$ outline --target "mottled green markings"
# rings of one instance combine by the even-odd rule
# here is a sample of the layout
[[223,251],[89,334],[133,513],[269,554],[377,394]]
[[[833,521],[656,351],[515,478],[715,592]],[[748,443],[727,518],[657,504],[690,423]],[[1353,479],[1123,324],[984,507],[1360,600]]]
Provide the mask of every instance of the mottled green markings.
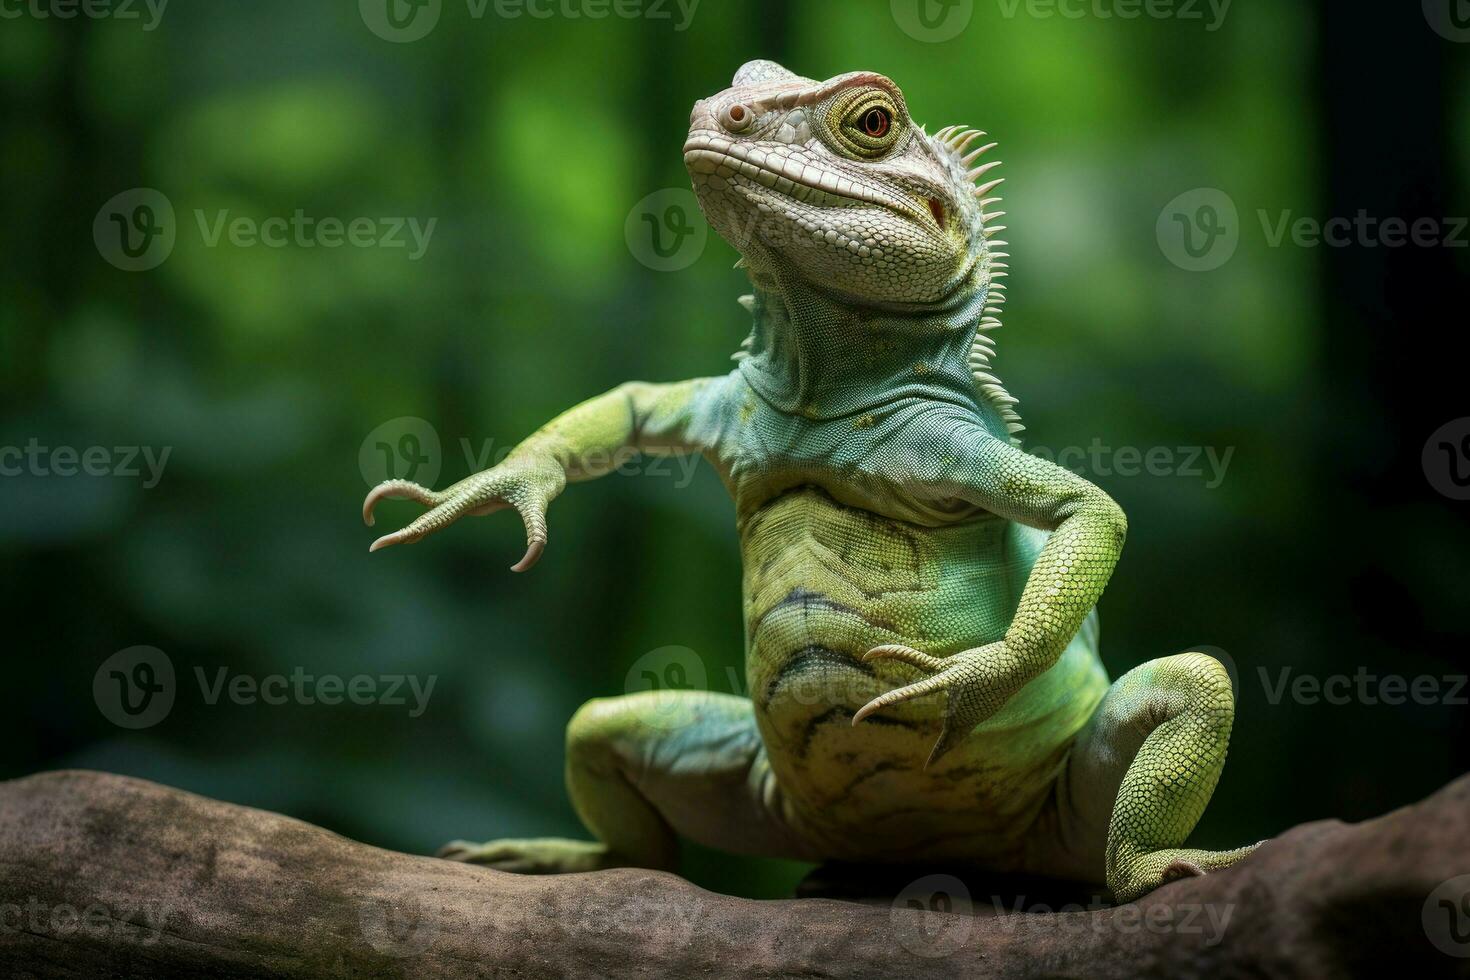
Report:
[[462,517],[515,507],[526,525],[529,549],[516,570],[532,566],[549,540],[545,511],[566,484],[608,474],[632,453],[703,455],[734,497],[742,559],[748,698],[702,692],[643,693],[588,702],[568,725],[567,784],[594,842],[544,839],[449,845],[446,855],[521,872],[562,872],[613,866],[676,867],[679,838],[740,853],[814,860],[943,863],[1104,881],[1126,901],[1175,877],[1220,869],[1247,853],[1183,849],[1223,768],[1234,708],[1224,667],[1199,653],[1145,663],[1110,687],[1098,657],[1097,603],[1123,548],[1127,522],[1115,502],[1085,479],[1019,449],[1016,402],[993,372],[994,340],[1004,289],[991,163],[971,167],[993,144],[970,148],[983,134],[950,126],[930,136],[911,121],[901,91],[887,78],[860,71],[817,83],[765,61],[742,67],[731,88],[696,104],[684,157],[708,221],[741,252],[751,280],[751,333],[729,375],[668,384],[629,383],[567,411],[518,446],[504,462],[439,493],[398,480],[370,493],[365,514],[384,496],[410,497],[431,509],[373,547],[416,540]]

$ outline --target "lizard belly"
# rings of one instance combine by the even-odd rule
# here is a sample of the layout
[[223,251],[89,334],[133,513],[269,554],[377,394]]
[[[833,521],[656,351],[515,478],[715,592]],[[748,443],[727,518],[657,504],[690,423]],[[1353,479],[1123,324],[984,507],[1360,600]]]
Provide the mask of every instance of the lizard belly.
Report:
[[902,643],[941,657],[999,639],[1007,628],[1040,540],[993,516],[939,527],[919,526],[840,504],[816,487],[801,487],[769,501],[749,517],[742,528],[749,689],[770,763],[793,818],[834,856],[857,860],[974,857],[1001,864],[1045,800],[1072,737],[1089,716],[1107,683],[1089,640],[1079,637],[1056,667],[1030,685],[930,771],[923,766],[942,726],[943,694],[883,709],[854,728],[851,716],[870,698],[919,678],[915,669],[886,660],[864,663],[862,654],[881,643]]

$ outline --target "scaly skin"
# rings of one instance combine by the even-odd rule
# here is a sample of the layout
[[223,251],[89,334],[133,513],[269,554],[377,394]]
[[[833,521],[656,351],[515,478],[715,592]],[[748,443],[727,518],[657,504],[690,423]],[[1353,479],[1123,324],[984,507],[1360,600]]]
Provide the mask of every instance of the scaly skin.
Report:
[[766,61],[747,64],[726,91],[695,105],[684,160],[708,221],[741,252],[753,285],[751,335],[730,375],[664,385],[629,383],[564,413],[518,446],[506,461],[438,493],[398,480],[368,494],[365,519],[383,497],[409,497],[431,509],[372,548],[418,540],[462,517],[515,507],[527,527],[528,551],[515,570],[531,567],[546,544],[546,509],[567,483],[610,473],[631,453],[701,453],[717,468],[735,500],[742,548],[749,699],[696,692],[593,700],[569,724],[567,774],[572,799],[596,842],[538,839],[449,844],[444,855],[523,872],[575,871],[622,865],[675,868],[679,836],[745,854],[876,862],[938,861],[1104,881],[1127,901],[1174,877],[1225,867],[1250,851],[1208,852],[1181,848],[1207,803],[1224,762],[1234,708],[1228,678],[1217,661],[1198,653],[1161,659],[1131,671],[1110,688],[1098,658],[1095,607],[1119,557],[1127,526],[1120,508],[1095,485],[1018,449],[1016,403],[990,369],[1004,273],[985,164],[969,169],[994,144],[969,149],[983,134],[951,127],[930,136],[912,123],[900,91],[884,76],[855,72],[817,84]]

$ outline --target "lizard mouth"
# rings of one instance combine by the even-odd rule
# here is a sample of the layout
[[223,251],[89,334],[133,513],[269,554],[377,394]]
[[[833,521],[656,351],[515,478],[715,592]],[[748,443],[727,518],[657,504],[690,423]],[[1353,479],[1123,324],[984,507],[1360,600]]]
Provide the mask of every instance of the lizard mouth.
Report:
[[858,203],[882,207],[919,224],[933,223],[942,231],[945,227],[943,206],[935,198],[928,198],[921,204],[793,158],[771,148],[733,142],[713,133],[694,133],[684,145],[684,157],[689,173],[717,176],[727,179],[743,177],[783,196],[818,207],[845,207]]

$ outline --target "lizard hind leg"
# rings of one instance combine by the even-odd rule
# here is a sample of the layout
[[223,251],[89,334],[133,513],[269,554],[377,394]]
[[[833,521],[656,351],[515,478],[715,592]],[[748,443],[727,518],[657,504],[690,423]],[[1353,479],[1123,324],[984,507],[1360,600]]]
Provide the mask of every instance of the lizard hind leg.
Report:
[[1256,845],[1221,852],[1181,847],[1205,809],[1224,766],[1234,714],[1234,700],[1229,676],[1218,660],[1201,653],[1185,653],[1148,662],[1125,674],[1112,686],[1073,749],[1065,777],[1073,840],[1091,838],[1102,852],[1104,878],[1119,902],[1132,901],[1170,880],[1226,868],[1248,855]]
[[681,837],[718,849],[752,855],[799,858],[807,856],[806,848],[781,817],[779,801],[748,698],[696,691],[660,691],[591,700],[577,711],[568,725],[566,779],[575,810],[595,841],[554,838],[500,839],[483,843],[453,842],[439,852],[443,857],[520,873],[566,873],[627,866],[677,871]]

